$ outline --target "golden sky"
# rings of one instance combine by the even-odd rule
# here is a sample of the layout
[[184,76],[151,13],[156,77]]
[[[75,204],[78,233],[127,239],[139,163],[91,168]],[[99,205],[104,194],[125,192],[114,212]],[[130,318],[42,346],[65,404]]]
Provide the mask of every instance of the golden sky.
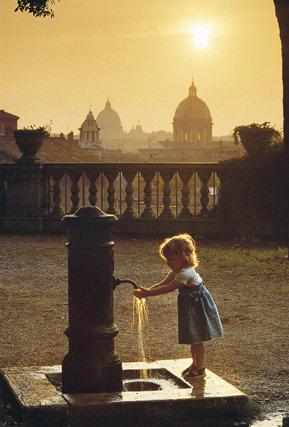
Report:
[[[76,134],[90,107],[96,116],[104,106],[107,96],[120,116],[124,129],[128,130],[140,120],[145,131],[162,129],[171,130],[174,113],[179,102],[187,96],[192,77],[197,87],[197,95],[206,102],[210,109],[213,120],[213,135],[227,134],[238,124],[269,121],[278,127],[282,127],[281,47],[273,0],[64,0],[55,5],[55,18],[36,18],[28,14],[14,13],[16,0],[0,1],[0,108],[20,116],[19,126],[52,122],[52,131],[68,133],[72,129]],[[198,49],[193,42],[193,29],[198,25],[202,25],[209,30],[211,36],[206,48]]]

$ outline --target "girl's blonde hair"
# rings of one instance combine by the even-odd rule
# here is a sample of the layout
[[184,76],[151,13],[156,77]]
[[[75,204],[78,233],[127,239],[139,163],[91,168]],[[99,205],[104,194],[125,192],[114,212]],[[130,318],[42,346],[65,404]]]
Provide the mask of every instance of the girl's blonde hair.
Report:
[[192,237],[189,234],[185,233],[168,238],[167,237],[159,247],[159,253],[162,259],[166,259],[168,255],[173,255],[177,254],[181,259],[184,263],[185,267],[186,266],[198,267],[199,263],[196,253],[196,244]]

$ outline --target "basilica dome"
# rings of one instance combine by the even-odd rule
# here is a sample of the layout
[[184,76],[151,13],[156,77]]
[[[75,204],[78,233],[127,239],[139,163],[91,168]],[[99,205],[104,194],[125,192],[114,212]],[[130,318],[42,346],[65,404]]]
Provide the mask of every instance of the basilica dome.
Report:
[[212,120],[211,117],[210,111],[208,107],[204,101],[197,97],[192,97],[190,96],[181,101],[177,108],[175,112],[174,121],[185,121],[187,124],[193,120]]
[[121,121],[119,116],[116,111],[111,108],[111,104],[109,100],[106,101],[105,107],[98,115],[96,119],[96,121],[98,125],[103,132],[112,131],[122,131]]
[[174,135],[174,140],[178,142],[194,142],[201,141],[206,143],[211,141],[212,129],[212,117],[209,108],[203,100],[197,97],[197,91],[193,81],[189,89],[189,95],[180,102],[176,109],[173,121]]
[[184,121],[187,123],[197,120],[203,120],[212,121],[210,111],[208,107],[205,102],[196,96],[196,88],[193,82],[189,89],[189,96],[182,100],[179,104],[175,112],[174,121]]

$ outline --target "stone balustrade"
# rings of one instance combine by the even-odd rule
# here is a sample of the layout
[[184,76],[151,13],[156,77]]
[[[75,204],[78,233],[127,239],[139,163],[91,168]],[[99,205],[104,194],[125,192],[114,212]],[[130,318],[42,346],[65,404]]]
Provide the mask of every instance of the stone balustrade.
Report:
[[123,163],[101,164],[64,164],[60,165],[52,164],[46,165],[49,183],[50,193],[49,214],[58,217],[68,213],[73,213],[81,206],[86,205],[99,206],[108,213],[112,213],[123,219],[137,218],[152,219],[173,219],[178,220],[200,216],[206,216],[217,204],[220,181],[218,175],[218,164],[182,164],[178,163],[172,164],[155,164],[141,163],[137,164]]
[[[210,236],[227,236],[252,234],[259,235],[282,234],[286,223],[271,224],[275,220],[260,214],[266,211],[266,203],[259,203],[260,218],[254,217],[255,213],[249,206],[254,204],[254,191],[247,206],[246,191],[242,191],[242,201],[238,203],[239,195],[234,190],[240,183],[241,178],[252,175],[262,186],[264,171],[257,171],[255,165],[229,165],[225,163],[94,163],[66,163],[60,164],[48,163],[46,164],[8,164],[0,165],[0,197],[1,207],[0,212],[1,228],[5,231],[47,232],[64,230],[60,220],[64,214],[73,213],[80,207],[89,205],[98,206],[104,211],[116,215],[119,219],[117,232],[141,234],[170,234],[180,232],[189,232],[195,235]],[[266,191],[258,199],[266,199]]]

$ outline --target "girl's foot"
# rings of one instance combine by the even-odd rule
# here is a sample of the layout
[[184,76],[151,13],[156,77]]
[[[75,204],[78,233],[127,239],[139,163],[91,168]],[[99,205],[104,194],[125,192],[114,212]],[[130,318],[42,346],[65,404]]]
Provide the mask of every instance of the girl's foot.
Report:
[[184,376],[186,373],[195,368],[195,365],[192,363],[191,365],[182,371],[181,375]]
[[205,367],[202,368],[198,368],[194,366],[192,366],[191,369],[187,370],[185,374],[183,375],[185,379],[188,379],[200,377],[205,375]]

